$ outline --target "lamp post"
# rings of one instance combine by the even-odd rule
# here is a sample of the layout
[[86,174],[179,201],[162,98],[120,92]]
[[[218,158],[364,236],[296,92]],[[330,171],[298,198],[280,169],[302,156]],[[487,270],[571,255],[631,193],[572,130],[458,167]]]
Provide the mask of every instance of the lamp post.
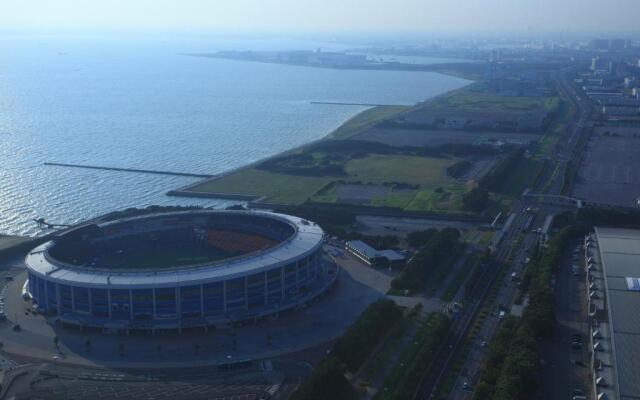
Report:
[[61,383],[57,368],[57,363],[59,359],[59,356],[57,355],[52,356],[52,357],[54,365],[54,374],[55,374],[58,381],[58,384],[62,386]]

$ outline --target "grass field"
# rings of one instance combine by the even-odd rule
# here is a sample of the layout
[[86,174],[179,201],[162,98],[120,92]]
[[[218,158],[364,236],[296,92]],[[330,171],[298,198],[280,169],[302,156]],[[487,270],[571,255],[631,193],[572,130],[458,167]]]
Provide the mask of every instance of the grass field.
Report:
[[502,96],[490,93],[473,90],[465,90],[453,92],[449,95],[440,97],[436,102],[436,106],[447,108],[455,108],[460,110],[473,111],[533,111],[539,109],[545,109],[552,112],[558,105],[558,100],[554,97],[537,97],[515,96]]
[[[465,188],[447,176],[446,168],[458,160],[451,158],[432,158],[403,155],[370,155],[365,157],[348,161],[345,168],[347,176],[338,178],[343,181],[375,184],[390,183],[400,183],[418,186],[417,190],[389,190],[389,195],[374,200],[371,205],[393,207],[417,211],[440,210],[453,210],[459,208],[461,195]],[[212,181],[205,182],[190,189],[193,191],[215,193],[251,195],[268,202],[288,204],[299,204],[311,198],[315,202],[335,203],[337,199],[335,186],[319,191],[337,178],[291,175],[266,171],[254,168],[246,168]]]
[[401,155],[372,155],[359,159],[352,160],[346,165],[346,170],[351,180],[374,183],[393,182],[402,182],[425,187],[434,187],[443,185],[449,182],[449,178],[446,175],[446,168],[459,160],[454,159],[438,158],[431,158]]
[[436,188],[426,189],[420,190],[406,207],[406,210],[411,211],[424,211],[428,210],[445,211],[458,211],[462,209],[462,194],[466,191],[463,185],[455,183],[450,184]]
[[191,190],[201,192],[252,195],[259,197],[264,197],[266,201],[288,204],[298,204],[303,202],[332,180],[332,178],[324,177],[293,176],[250,168],[245,168],[222,177],[191,188]]
[[[346,169],[348,176],[340,179],[352,182],[359,182],[363,184],[378,184],[396,182],[418,186],[416,190],[398,190],[390,188],[386,196],[372,199],[371,205],[378,206],[393,207],[415,211],[446,210],[459,208],[460,204],[459,198],[465,189],[446,175],[446,168],[456,162],[456,159],[436,158],[430,158],[401,155],[372,155],[364,158],[352,160],[347,164]],[[334,203],[338,201],[335,185],[312,196],[313,202],[321,202]]]
[[364,131],[365,130],[382,121],[395,115],[413,108],[409,106],[378,106],[366,110],[358,114],[346,122],[330,134],[328,137],[332,139],[346,139]]
[[107,266],[112,269],[124,269],[133,268],[138,269],[167,268],[177,266],[189,265],[220,260],[231,256],[232,255],[210,248],[203,248],[196,246],[177,246],[173,247],[149,247],[129,249],[124,254],[110,254],[99,257],[98,266]]

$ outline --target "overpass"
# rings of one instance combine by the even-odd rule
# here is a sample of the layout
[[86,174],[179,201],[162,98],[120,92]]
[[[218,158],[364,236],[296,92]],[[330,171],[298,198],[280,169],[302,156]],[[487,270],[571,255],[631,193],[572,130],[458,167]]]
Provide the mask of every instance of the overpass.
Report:
[[583,207],[583,200],[573,197],[562,195],[548,194],[532,192],[528,189],[523,193],[523,197],[540,203],[558,206],[567,207],[575,207],[579,209]]

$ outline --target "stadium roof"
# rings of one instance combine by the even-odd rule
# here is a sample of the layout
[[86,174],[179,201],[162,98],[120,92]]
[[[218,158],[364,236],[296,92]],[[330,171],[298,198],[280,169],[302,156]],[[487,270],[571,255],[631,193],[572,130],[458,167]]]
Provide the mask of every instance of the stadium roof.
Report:
[[636,355],[640,345],[640,297],[637,278],[640,278],[640,230],[604,228],[596,228],[598,243],[604,273],[607,299],[612,351],[618,384],[612,388],[620,399],[640,399],[640,358]]
[[192,210],[190,211],[147,215],[140,217],[128,218],[122,221],[134,219],[195,213],[211,214],[220,213],[249,213],[284,220],[296,227],[296,232],[290,239],[278,245],[260,252],[251,253],[245,256],[188,267],[179,267],[174,269],[142,270],[116,270],[108,271],[83,268],[53,260],[47,256],[47,248],[53,245],[51,241],[38,246],[27,255],[25,262],[32,271],[43,275],[62,284],[117,288],[120,286],[129,288],[133,285],[142,287],[183,286],[230,279],[247,275],[289,263],[294,258],[298,258],[311,254],[322,245],[323,233],[322,229],[314,223],[293,216],[257,211],[232,211]]

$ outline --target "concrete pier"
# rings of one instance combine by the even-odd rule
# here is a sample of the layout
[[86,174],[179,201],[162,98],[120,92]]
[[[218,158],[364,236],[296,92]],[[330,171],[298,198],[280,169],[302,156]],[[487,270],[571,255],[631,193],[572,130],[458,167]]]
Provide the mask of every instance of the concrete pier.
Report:
[[44,165],[51,166],[67,167],[104,170],[126,172],[142,173],[163,175],[180,176],[200,178],[210,178],[215,177],[215,175],[178,172],[169,171],[153,170],[130,168],[113,167],[101,166],[97,166],[78,164],[59,163],[53,162],[45,162]]

